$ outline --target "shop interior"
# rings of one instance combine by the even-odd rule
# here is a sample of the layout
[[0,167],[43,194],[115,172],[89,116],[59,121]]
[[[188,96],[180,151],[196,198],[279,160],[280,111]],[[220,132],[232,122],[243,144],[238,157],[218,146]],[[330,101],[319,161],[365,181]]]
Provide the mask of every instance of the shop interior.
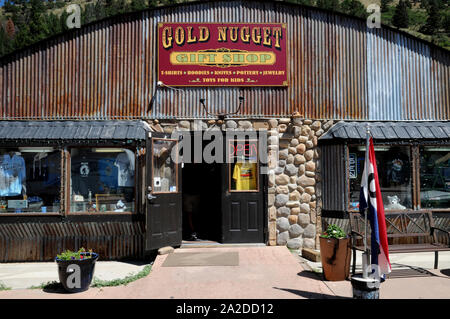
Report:
[[221,235],[221,216],[222,176],[222,164],[192,163],[185,163],[182,172],[182,186],[183,194],[182,198],[183,220],[183,240],[190,241],[210,241],[219,242]]

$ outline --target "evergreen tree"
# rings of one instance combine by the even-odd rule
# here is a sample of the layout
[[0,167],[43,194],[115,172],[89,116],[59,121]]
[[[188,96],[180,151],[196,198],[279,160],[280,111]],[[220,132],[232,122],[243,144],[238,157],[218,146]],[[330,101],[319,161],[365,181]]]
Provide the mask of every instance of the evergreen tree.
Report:
[[94,9],[96,13],[97,20],[100,20],[106,17],[107,16],[106,12],[106,8],[105,4],[103,0],[100,0],[96,2],[94,6]]
[[69,14],[64,10],[61,14],[59,18],[59,24],[61,28],[62,31],[70,30],[69,29],[67,25],[67,20],[69,16]]
[[58,34],[62,32],[63,29],[58,16],[53,13],[51,13],[47,15],[47,22],[48,28],[50,35]]
[[0,56],[2,56],[11,52],[13,48],[13,43],[10,36],[8,34],[6,30],[0,25]]
[[82,25],[87,24],[93,21],[97,20],[97,12],[95,11],[96,9],[94,4],[90,3],[87,3],[82,10],[81,15],[81,23]]
[[44,2],[41,0],[30,0],[30,8],[29,6],[30,14],[30,19],[29,23],[30,31],[32,39],[32,42],[36,42],[40,40],[44,39],[50,35],[49,29],[47,23],[46,18],[45,12],[46,14]]
[[154,8],[158,6],[158,0],[149,0],[149,4],[147,5],[151,8]]
[[443,25],[444,29],[447,34],[447,36],[449,36],[450,38],[450,12],[447,12],[445,15],[444,19],[443,20]]
[[367,17],[367,13],[366,9],[362,3],[358,0],[345,0],[340,4],[341,11],[350,15],[365,18],[363,17]]
[[334,11],[337,11],[339,8],[339,0],[317,0],[317,2],[316,4],[318,7]]
[[132,0],[130,4],[130,11],[139,11],[145,9],[147,6],[145,0]]
[[392,19],[392,23],[395,27],[400,28],[407,28],[409,24],[408,8],[407,5],[404,0],[400,0],[397,6],[396,6],[394,15]]
[[314,4],[314,0],[295,0],[295,3],[304,5],[313,6]]
[[389,10],[389,4],[393,1],[391,0],[381,0],[381,4],[380,9],[381,12],[388,12]]
[[439,32],[441,25],[440,5],[439,5],[438,1],[434,0],[430,0],[428,4],[429,4],[427,9],[428,17],[425,24],[421,30],[421,32],[422,32],[429,35],[434,35]]

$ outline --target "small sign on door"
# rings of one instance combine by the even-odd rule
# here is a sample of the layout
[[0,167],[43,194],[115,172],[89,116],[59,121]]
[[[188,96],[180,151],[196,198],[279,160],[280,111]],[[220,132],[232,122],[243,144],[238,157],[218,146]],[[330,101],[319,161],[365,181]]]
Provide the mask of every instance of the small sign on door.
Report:
[[358,178],[357,177],[357,157],[355,153],[349,153],[349,178],[354,179]]

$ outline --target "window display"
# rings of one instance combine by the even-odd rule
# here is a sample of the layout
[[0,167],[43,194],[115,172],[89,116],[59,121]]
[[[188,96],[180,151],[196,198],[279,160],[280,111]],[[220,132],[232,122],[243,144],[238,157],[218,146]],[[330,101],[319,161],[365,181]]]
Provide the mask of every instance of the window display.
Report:
[[450,147],[442,147],[435,146],[431,147],[420,147],[420,190],[421,208],[450,208]]
[[[406,146],[375,146],[376,155],[380,186],[383,198],[384,208],[387,210],[397,210],[412,209],[412,186],[410,152],[410,148]],[[362,171],[364,166],[365,154],[365,146],[349,146],[349,153],[350,203],[350,209],[359,210],[359,201]]]
[[19,148],[9,148],[0,150],[0,212],[5,213],[36,213],[59,212],[60,204],[61,176],[61,170],[60,166],[61,158],[61,152],[52,148],[21,147]]
[[78,148],[71,150],[71,212],[134,212],[135,191],[135,155],[131,150],[119,148]]

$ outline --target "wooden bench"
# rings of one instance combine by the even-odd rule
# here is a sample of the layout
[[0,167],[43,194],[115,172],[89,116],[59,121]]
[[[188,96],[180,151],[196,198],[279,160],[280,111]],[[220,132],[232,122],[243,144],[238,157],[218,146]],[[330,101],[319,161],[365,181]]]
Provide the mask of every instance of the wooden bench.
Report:
[[[435,222],[431,211],[390,211],[385,213],[387,234],[389,247],[389,253],[404,253],[427,252],[435,252],[434,270],[438,268],[438,255],[439,251],[450,251],[450,232],[435,226]],[[355,274],[356,264],[356,250],[364,251],[364,216],[357,212],[349,212],[350,228],[352,240],[353,264],[351,273]],[[438,243],[437,232],[442,232],[447,238],[448,244]],[[367,245],[370,252],[370,225],[368,221],[367,230],[368,232]]]

